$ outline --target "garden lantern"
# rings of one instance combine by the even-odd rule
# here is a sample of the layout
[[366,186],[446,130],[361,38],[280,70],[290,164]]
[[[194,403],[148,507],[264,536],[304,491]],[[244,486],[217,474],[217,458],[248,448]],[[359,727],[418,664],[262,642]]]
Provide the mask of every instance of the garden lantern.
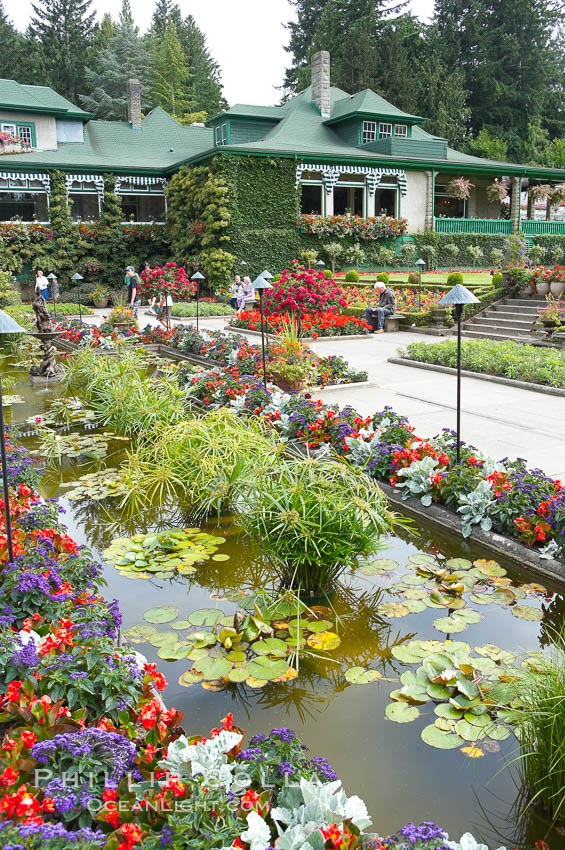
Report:
[[264,270],[259,276],[265,280],[270,281],[273,277],[273,276],[268,270]]
[[205,280],[205,276],[198,271],[192,276],[192,280],[196,281],[196,325],[197,331],[199,328],[199,288],[201,280]]
[[78,295],[79,315],[80,320],[82,323],[81,297],[79,281],[84,278],[79,273],[75,273],[70,279],[77,282]]
[[325,267],[325,263],[321,260],[319,260],[316,262],[316,266],[321,270]]
[[420,257],[416,262],[417,267],[419,276],[418,281],[418,287],[419,285],[418,294],[418,313],[421,309],[421,283],[423,271],[427,263]]
[[[8,561],[13,562],[12,532],[9,505],[9,494],[8,471],[6,455],[5,436],[5,427],[4,420],[1,375],[0,377],[0,456],[2,467],[2,476],[6,533],[8,552]],[[0,339],[2,339],[4,334],[13,333],[26,333],[25,329],[20,326],[11,316],[0,310]]]
[[454,306],[457,318],[457,415],[456,432],[457,436],[456,457],[456,462],[460,463],[460,445],[461,441],[460,428],[461,404],[461,339],[462,327],[461,323],[464,304],[479,303],[475,295],[466,288],[460,284],[456,284],[439,302],[439,305],[449,307]]
[[56,316],[56,302],[59,296],[59,289],[56,275],[54,273],[50,273],[46,278],[51,281],[51,297],[53,301],[54,313],[55,318]]
[[265,351],[264,328],[263,297],[264,290],[273,288],[268,278],[272,278],[272,275],[267,271],[265,271],[252,283],[255,291],[259,292],[261,325],[261,336],[262,358],[264,386],[266,391],[266,372]]

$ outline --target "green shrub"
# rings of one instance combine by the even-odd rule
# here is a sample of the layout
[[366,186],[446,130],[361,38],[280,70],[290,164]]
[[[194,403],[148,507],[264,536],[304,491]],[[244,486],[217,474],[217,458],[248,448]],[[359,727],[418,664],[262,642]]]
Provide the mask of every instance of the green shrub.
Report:
[[[199,316],[210,316],[232,315],[234,311],[228,304],[222,303],[213,303],[201,301],[199,305]],[[174,303],[172,307],[172,316],[179,318],[196,317],[196,302],[184,303]]]
[[416,285],[416,286],[420,284],[421,282],[421,274],[418,272],[411,272],[408,276],[408,284],[413,286]]
[[503,278],[502,279],[502,274],[501,272],[497,272],[493,275],[492,282],[494,288],[498,288],[502,286]]
[[326,279],[331,279],[333,278],[333,274],[331,270],[327,269],[325,269],[324,272]]
[[8,271],[0,271],[0,308],[4,308],[7,306],[13,306],[21,304],[21,299],[17,290],[16,289],[12,273]]
[[463,285],[464,281],[463,275],[459,272],[453,272],[448,275],[447,280],[447,285],[451,288],[457,285]]
[[388,287],[388,285],[390,281],[388,273],[384,272],[380,272],[377,276],[376,280],[385,283]]
[[349,270],[345,275],[345,281],[348,282],[358,282],[359,280],[359,274],[357,271],[353,270]]

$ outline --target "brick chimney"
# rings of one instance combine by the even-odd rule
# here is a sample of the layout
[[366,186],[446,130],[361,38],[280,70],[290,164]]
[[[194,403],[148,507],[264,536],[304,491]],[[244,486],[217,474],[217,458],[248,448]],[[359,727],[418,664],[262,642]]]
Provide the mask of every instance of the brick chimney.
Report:
[[126,83],[127,101],[127,119],[131,124],[133,129],[141,129],[141,98],[140,83],[139,79],[129,78]]
[[312,101],[318,108],[322,116],[326,118],[330,116],[330,53],[327,51],[319,51],[312,56],[311,63],[312,95]]

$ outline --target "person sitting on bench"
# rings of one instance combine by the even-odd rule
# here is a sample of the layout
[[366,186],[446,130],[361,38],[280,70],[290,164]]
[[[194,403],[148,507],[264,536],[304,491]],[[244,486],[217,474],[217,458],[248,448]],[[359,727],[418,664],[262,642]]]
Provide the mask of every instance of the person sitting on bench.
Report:
[[[395,314],[396,310],[396,300],[393,291],[380,281],[376,281],[374,288],[375,292],[378,296],[378,301],[375,305],[366,307],[364,317],[365,321],[370,325],[372,329],[369,333],[383,333],[385,318]],[[377,327],[375,328],[375,319]]]

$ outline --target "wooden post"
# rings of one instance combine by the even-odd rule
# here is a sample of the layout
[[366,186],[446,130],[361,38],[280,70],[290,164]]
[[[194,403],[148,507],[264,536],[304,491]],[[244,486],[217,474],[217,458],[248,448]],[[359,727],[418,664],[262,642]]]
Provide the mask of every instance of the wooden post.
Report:
[[426,173],[426,195],[425,218],[425,229],[426,231],[434,229],[434,190],[435,172],[429,169]]
[[511,232],[514,233],[520,231],[520,216],[521,194],[521,177],[512,177],[511,206]]

